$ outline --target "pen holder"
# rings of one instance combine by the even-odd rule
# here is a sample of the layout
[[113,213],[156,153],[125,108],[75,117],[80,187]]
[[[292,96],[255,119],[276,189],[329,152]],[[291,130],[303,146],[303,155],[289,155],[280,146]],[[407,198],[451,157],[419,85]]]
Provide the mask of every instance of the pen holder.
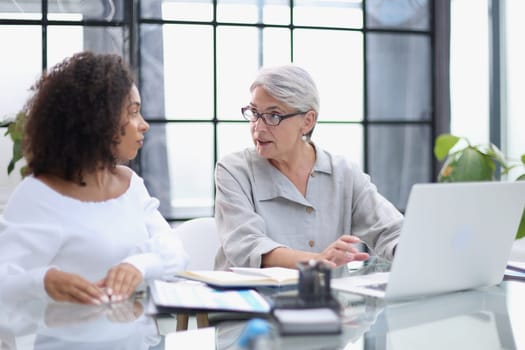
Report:
[[331,277],[331,269],[324,264],[313,260],[298,263],[299,275],[299,281],[298,288],[299,298],[307,304],[318,304],[329,303],[332,299],[330,283]]

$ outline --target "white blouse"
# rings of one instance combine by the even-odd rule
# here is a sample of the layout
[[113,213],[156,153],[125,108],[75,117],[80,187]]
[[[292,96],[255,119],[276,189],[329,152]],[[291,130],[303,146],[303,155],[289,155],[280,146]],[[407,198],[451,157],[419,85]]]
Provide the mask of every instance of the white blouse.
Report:
[[188,258],[181,242],[158,210],[159,201],[150,196],[141,178],[133,172],[129,187],[126,192],[117,198],[101,202],[86,202],[62,195],[32,176],[26,177],[12,194],[0,219],[0,300],[14,300],[21,297],[46,297],[43,280],[48,269],[54,267],[66,272],[74,273],[94,282],[104,277],[109,268],[122,262],[129,262],[141,271],[146,281],[154,279],[171,279],[176,271],[185,268]]

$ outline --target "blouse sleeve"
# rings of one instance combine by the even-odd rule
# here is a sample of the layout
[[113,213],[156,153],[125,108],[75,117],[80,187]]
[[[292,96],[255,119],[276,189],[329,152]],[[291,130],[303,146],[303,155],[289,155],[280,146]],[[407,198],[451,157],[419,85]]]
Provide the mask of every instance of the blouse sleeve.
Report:
[[48,298],[44,286],[44,277],[48,269],[53,267],[49,265],[55,255],[59,250],[63,241],[60,227],[45,222],[40,222],[38,210],[32,205],[30,200],[22,201],[14,197],[6,208],[4,215],[0,215],[0,278],[1,282],[0,297],[3,302],[27,298]]
[[392,203],[380,194],[368,175],[353,168],[353,176],[354,180],[353,184],[352,221],[352,234],[356,235],[362,238],[372,250],[372,254],[376,254],[388,259],[392,259],[400,234],[403,220],[403,216]]
[[[188,256],[184,249],[182,243],[168,223],[158,210],[159,202],[156,198],[151,197],[143,183],[141,178],[136,185],[139,187],[139,202],[143,207],[145,223],[149,238],[135,247],[130,254],[124,261],[133,265],[142,272],[145,280],[161,279],[166,280],[173,279],[176,272],[186,268],[188,261]],[[134,177],[139,177],[134,174]]]

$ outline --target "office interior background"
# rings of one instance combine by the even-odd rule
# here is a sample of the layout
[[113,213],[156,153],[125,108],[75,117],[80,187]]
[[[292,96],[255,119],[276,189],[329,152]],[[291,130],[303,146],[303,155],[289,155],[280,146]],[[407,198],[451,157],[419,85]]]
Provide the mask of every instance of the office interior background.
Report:
[[[21,109],[28,96],[30,87],[42,71],[81,49],[122,54],[133,67],[143,102],[142,113],[151,126],[139,156],[131,165],[143,178],[152,195],[160,199],[162,215],[173,222],[214,214],[214,164],[225,154],[251,146],[248,123],[241,118],[240,108],[250,101],[249,86],[259,67],[293,62],[309,70],[318,84],[322,104],[313,141],[331,152],[345,155],[362,166],[382,193],[401,210],[405,208],[410,188],[416,182],[435,182],[440,165],[433,157],[433,147],[436,136],[445,132],[467,137],[473,143],[495,142],[508,155],[516,158],[525,153],[525,140],[519,133],[525,129],[525,99],[520,96],[525,86],[525,48],[520,35],[525,29],[520,17],[525,11],[525,2],[517,0],[151,0],[0,0],[0,42],[3,48],[0,57],[0,118],[11,116]],[[4,169],[0,169],[0,189],[17,181],[17,171],[7,177]],[[7,164],[11,151],[2,142],[0,164]]]

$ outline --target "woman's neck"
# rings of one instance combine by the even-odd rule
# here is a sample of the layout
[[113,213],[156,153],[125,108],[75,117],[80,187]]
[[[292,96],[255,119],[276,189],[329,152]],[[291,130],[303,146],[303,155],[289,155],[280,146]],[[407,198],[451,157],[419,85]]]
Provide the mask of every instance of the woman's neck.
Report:
[[270,163],[280,171],[286,174],[289,173],[301,172],[306,168],[311,169],[315,163],[316,157],[315,150],[314,146],[310,143],[305,141],[301,145],[295,152],[288,154],[286,158],[278,159],[269,159]]
[[285,160],[270,160],[270,163],[287,177],[297,188],[304,196],[306,196],[306,192],[308,180],[316,160],[316,156],[315,147],[310,143],[305,141],[298,151]]

